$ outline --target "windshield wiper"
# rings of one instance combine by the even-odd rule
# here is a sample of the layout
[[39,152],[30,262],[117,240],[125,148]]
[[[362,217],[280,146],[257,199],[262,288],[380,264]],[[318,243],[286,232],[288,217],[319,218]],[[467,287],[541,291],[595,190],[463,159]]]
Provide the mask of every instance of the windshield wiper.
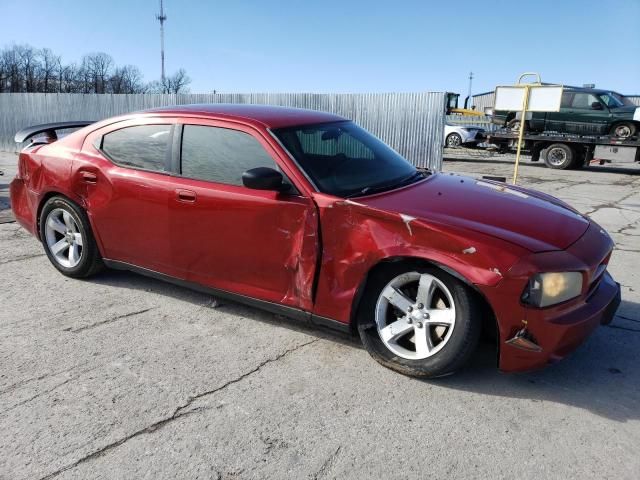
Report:
[[362,189],[345,196],[344,198],[349,198],[366,195],[393,189],[399,188],[406,185],[413,183],[415,180],[425,178],[425,174],[421,170],[417,170],[409,176],[399,181],[394,183],[370,187],[365,187]]

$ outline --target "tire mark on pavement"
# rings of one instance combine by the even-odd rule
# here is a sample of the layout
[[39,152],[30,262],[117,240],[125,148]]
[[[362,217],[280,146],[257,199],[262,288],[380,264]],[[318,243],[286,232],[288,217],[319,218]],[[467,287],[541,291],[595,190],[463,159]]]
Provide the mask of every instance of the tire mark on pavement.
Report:
[[2,265],[17,262],[45,256],[47,255],[43,253],[40,254],[26,255],[25,255],[15,258],[1,262],[0,261],[0,265]]
[[40,480],[48,480],[56,477],[63,473],[84,463],[100,457],[115,449],[130,440],[142,435],[153,433],[177,419],[197,413],[209,409],[205,406],[189,409],[194,401],[221,391],[230,386],[240,382],[246,378],[258,372],[267,365],[278,361],[290,354],[305,347],[321,340],[317,337],[316,339],[306,342],[286,350],[276,356],[266,360],[250,370],[216,388],[188,397],[187,401],[182,405],[176,408],[171,415],[155,422],[126,436],[92,452],[72,463],[40,478]]
[[136,315],[143,314],[158,307],[152,307],[141,310],[124,314],[111,318],[98,322],[73,329],[72,327],[65,328],[64,331],[68,331],[73,333],[77,333],[83,331],[91,329],[107,324],[115,322],[119,320],[131,317]]
[[615,316],[618,318],[628,321],[640,323],[640,320],[638,319],[632,318],[622,315],[616,314]]
[[317,480],[325,476],[330,468],[332,467],[341,449],[340,445],[325,461],[318,471],[311,477],[315,480]]
[[640,332],[640,329],[636,329],[625,327],[613,325],[606,325],[608,328],[617,329],[634,332]]
[[84,363],[80,363],[82,364],[77,364],[65,369],[54,372],[50,372],[37,377],[33,377],[20,381],[8,386],[4,390],[0,391],[0,395],[3,395],[14,390],[30,383],[40,381],[48,377],[52,377],[60,375],[71,371],[86,364]]
[[93,367],[83,370],[46,390],[39,392],[32,396],[4,410],[0,413],[3,417],[7,413],[44,395],[46,395],[54,391],[68,383],[79,378],[84,374],[100,368],[103,365],[98,365]]

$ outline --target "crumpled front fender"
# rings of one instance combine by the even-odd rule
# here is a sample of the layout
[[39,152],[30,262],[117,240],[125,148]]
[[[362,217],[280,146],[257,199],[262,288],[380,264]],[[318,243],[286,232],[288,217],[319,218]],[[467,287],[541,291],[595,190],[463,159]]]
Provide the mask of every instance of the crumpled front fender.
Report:
[[401,258],[413,258],[425,260],[445,267],[472,284],[495,286],[501,281],[503,274],[527,251],[522,248],[489,236],[427,221],[403,214],[380,210],[349,200],[337,200],[333,197],[317,194],[314,199],[319,207],[323,246],[319,279],[316,292],[314,314],[347,323],[351,321],[356,293],[371,270],[379,263],[388,259]]

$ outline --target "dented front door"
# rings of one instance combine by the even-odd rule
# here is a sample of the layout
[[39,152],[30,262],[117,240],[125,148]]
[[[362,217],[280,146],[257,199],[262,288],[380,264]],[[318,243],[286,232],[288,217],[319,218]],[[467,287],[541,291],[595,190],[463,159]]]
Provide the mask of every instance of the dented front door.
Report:
[[180,175],[174,177],[174,193],[169,200],[172,259],[182,271],[181,276],[187,280],[242,295],[307,310],[311,309],[312,291],[318,248],[316,207],[311,199],[299,194],[293,186],[290,193],[250,189],[243,186],[241,180],[242,172],[260,165],[279,169],[274,151],[264,139],[249,128],[237,125],[232,128],[218,122],[200,120],[200,124],[184,125],[182,132],[180,163]]

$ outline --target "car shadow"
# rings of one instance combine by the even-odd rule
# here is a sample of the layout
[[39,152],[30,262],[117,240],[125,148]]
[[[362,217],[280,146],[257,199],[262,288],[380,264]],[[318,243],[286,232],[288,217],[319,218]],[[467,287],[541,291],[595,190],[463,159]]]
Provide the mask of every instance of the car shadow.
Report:
[[346,333],[311,324],[311,323],[275,314],[256,308],[238,303],[231,300],[221,299],[214,296],[164,281],[127,271],[115,270],[108,269],[99,275],[91,278],[88,282],[119,288],[132,289],[147,292],[153,292],[157,294],[200,306],[204,309],[219,310],[242,319],[247,318],[282,327],[302,333],[336,341],[343,344],[359,348],[363,348],[358,339]]
[[[560,362],[538,371],[514,374],[503,374],[498,370],[495,343],[483,342],[471,359],[468,367],[448,377],[420,381],[434,386],[491,396],[525,399],[534,402],[551,402],[588,410],[601,416],[622,422],[640,418],[640,370],[636,366],[640,344],[640,304],[623,301],[616,317],[610,326],[601,327],[574,353]],[[219,309],[240,319],[247,318],[340,343],[347,346],[362,349],[362,345],[357,337],[321,328],[299,321],[226,300],[218,300],[213,296],[134,273],[124,271],[108,270],[94,278],[90,282],[116,287],[151,292],[208,308]],[[217,306],[210,306],[215,298]]]
[[638,353],[640,349],[640,304],[623,300],[612,325],[599,327],[588,340],[572,354],[561,361],[544,369],[526,373],[504,374],[496,370],[496,358],[494,345],[482,344],[466,369],[454,375],[436,380],[438,386],[492,396],[525,399],[534,402],[551,402],[584,409],[606,418],[622,422],[640,419],[640,370],[637,366]]

